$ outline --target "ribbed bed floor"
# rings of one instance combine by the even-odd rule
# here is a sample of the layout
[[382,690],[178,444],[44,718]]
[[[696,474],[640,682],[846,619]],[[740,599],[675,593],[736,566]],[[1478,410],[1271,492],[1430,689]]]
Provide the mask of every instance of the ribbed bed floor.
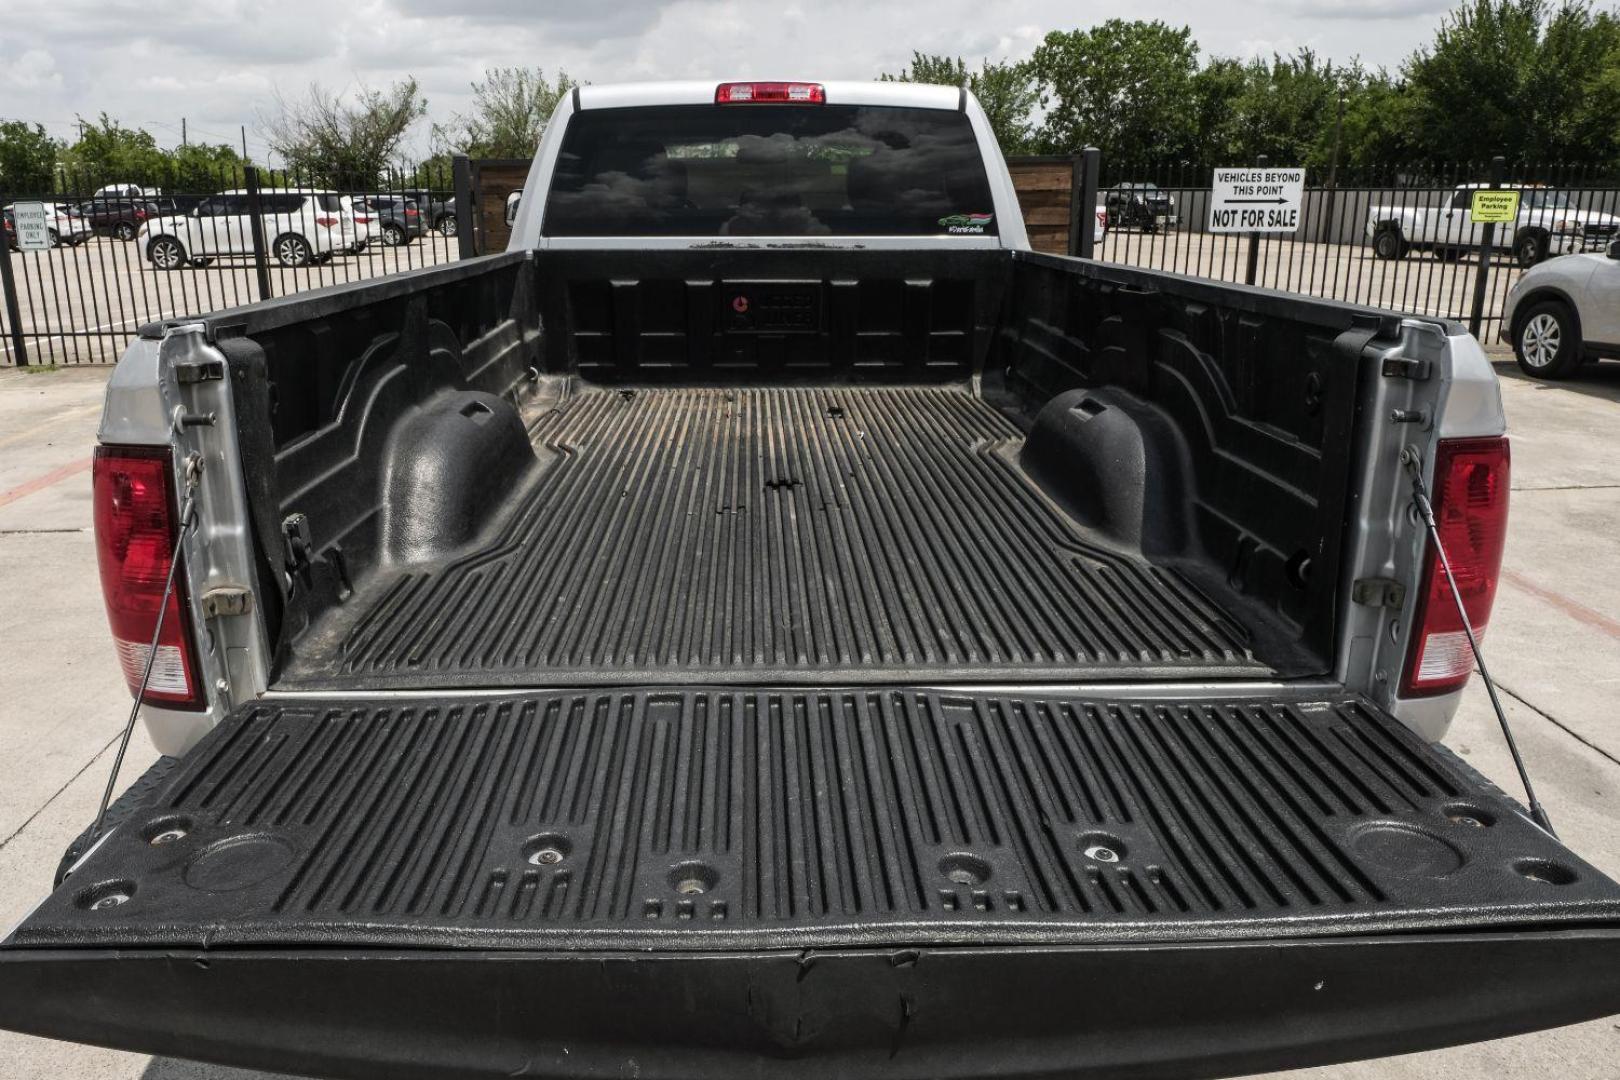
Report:
[[386,687],[702,681],[793,682],[961,677],[1264,675],[1271,671],[1252,656],[1241,628],[1175,573],[1095,545],[1031,485],[1015,464],[1018,429],[970,393],[954,388],[588,390],[538,421],[532,433],[547,462],[487,547],[453,561],[389,576],[333,613],[319,637],[342,645],[339,671],[301,672],[295,659],[283,681]]

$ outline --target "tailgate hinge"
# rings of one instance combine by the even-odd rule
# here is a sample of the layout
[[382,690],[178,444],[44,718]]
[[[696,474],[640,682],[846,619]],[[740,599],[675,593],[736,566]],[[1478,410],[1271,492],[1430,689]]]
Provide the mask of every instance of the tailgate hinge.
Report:
[[173,371],[177,382],[183,386],[208,381],[224,379],[224,365],[222,361],[215,359],[177,361],[173,365]]
[[1431,365],[1430,360],[1414,359],[1398,356],[1386,356],[1382,361],[1381,371],[1382,377],[1408,379],[1414,381],[1425,381],[1430,377]]
[[1352,599],[1355,603],[1367,606],[1400,609],[1404,602],[1406,589],[1404,585],[1390,578],[1370,577],[1355,580],[1352,589]]
[[239,586],[220,586],[208,590],[201,598],[201,607],[204,617],[209,619],[222,616],[245,615],[253,611],[253,593],[246,588]]

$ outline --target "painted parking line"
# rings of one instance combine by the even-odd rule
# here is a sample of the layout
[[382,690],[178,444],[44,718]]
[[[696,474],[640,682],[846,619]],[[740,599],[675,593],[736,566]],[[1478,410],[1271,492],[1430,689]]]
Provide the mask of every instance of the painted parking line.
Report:
[[4,506],[54,485],[89,469],[92,463],[92,458],[87,458],[65,465],[27,481],[20,485],[4,492],[0,492],[0,508]]
[[1620,622],[1615,619],[1562,594],[1538,585],[1520,573],[1504,568],[1501,572],[1501,579],[1513,587],[1535,597],[1573,619],[1601,632],[1620,642]]

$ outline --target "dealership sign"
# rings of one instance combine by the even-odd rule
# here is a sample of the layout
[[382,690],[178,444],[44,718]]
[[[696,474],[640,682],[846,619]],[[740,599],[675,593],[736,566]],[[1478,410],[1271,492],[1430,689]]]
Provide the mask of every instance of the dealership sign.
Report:
[[1299,228],[1304,184],[1304,168],[1222,168],[1214,170],[1208,229],[1212,233],[1293,232]]

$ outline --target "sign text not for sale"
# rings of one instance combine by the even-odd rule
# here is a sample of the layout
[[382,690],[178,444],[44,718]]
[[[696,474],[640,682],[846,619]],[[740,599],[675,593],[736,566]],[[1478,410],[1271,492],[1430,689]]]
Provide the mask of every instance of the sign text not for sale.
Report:
[[1222,168],[1214,170],[1208,229],[1212,233],[1293,232],[1299,227],[1304,181],[1304,168]]

